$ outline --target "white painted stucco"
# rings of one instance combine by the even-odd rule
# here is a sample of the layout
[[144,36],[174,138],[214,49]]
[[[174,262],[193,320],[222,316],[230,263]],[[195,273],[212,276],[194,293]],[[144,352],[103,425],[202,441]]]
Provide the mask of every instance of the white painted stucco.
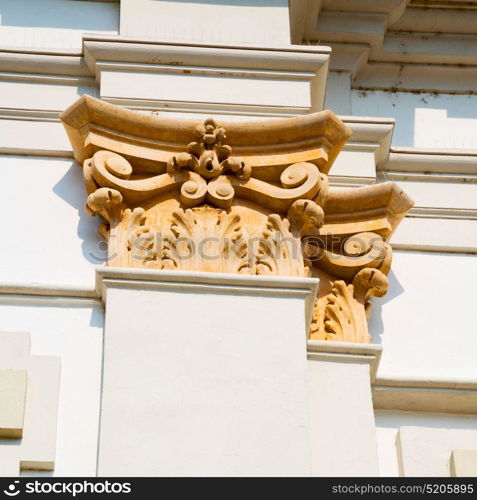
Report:
[[397,120],[393,140],[393,146],[424,148],[476,149],[475,138],[477,134],[477,95],[457,95],[442,93],[422,93],[364,90],[352,90],[351,95],[351,107],[353,115],[366,116],[392,117]]
[[84,210],[85,192],[82,177],[82,169],[72,160],[67,159],[2,156],[0,160],[0,172],[4,180],[0,185],[0,205],[4,216],[2,221],[3,243],[0,247],[0,271],[3,282],[54,284],[65,284],[94,287],[94,267],[102,262],[105,257],[105,247],[97,233],[98,221],[86,214]]
[[376,411],[375,415],[379,462],[381,476],[398,476],[400,468],[397,443],[399,433],[401,428],[404,437],[402,449],[408,476],[450,476],[450,461],[452,450],[456,448],[475,448],[477,441],[477,417],[473,415],[455,415],[409,412]]
[[97,1],[41,0],[0,0],[0,47],[42,50],[48,49],[59,50],[80,50],[82,43],[82,34],[89,33],[117,34],[119,24],[119,3]]
[[31,333],[31,355],[56,356],[60,358],[61,368],[56,455],[55,476],[90,476],[96,473],[97,444],[99,417],[103,331],[103,310],[100,303],[88,300],[48,298],[5,295],[0,297],[0,314],[3,331],[24,331]]
[[121,0],[121,18],[120,35],[137,36],[160,40],[165,39],[194,41],[278,44],[290,44],[290,35],[288,5],[288,0],[197,0],[193,1],[183,0],[168,1],[164,0]]
[[71,78],[71,82],[55,81],[30,80],[26,81],[18,81],[13,78],[9,80],[0,80],[0,107],[4,108],[27,109],[35,109],[61,111],[67,107],[84,94],[95,95],[95,89],[88,85],[84,85],[79,81]]
[[318,283],[317,279],[274,276],[267,280],[257,276],[219,274],[215,285],[210,273],[146,270],[114,270],[103,270],[99,276],[106,309],[101,421],[98,460],[98,476],[309,476],[311,472],[311,451],[308,413],[306,335],[313,301]]
[[473,319],[475,308],[475,283],[477,279],[476,257],[469,255],[395,251],[392,270],[389,276],[390,288],[386,297],[373,299],[373,307],[370,328],[374,343],[383,344],[383,353],[378,372],[379,376],[401,376],[435,378],[476,378],[475,360],[477,355],[477,325]]
[[312,451],[312,471],[314,476],[329,477],[345,476],[350,477],[378,476],[378,463],[376,437],[372,402],[370,395],[370,362],[354,354],[334,357],[328,353],[322,356],[309,353],[308,370],[308,378]]

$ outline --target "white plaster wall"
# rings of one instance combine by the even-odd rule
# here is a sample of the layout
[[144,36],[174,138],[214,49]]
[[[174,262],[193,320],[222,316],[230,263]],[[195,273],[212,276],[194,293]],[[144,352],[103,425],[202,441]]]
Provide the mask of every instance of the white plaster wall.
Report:
[[308,424],[305,299],[311,295],[311,285],[298,278],[287,278],[281,287],[260,288],[261,278],[254,276],[235,276],[230,286],[221,274],[219,287],[204,285],[196,275],[177,273],[174,282],[162,281],[155,284],[142,274],[131,273],[125,283],[115,277],[106,293],[106,314],[101,428],[98,475],[105,476],[308,476],[311,471],[311,455]]
[[396,247],[403,249],[420,250],[431,250],[443,252],[459,252],[463,253],[468,252],[475,254],[477,246],[477,220],[465,217],[457,218],[448,217],[440,218],[414,217],[407,217],[403,220],[391,239],[391,244]]
[[97,234],[98,220],[86,214],[84,210],[86,195],[81,169],[72,159],[20,157],[12,156],[0,156],[0,205],[2,237],[0,248],[0,282],[22,283],[60,284],[94,288],[94,267],[102,262],[106,255],[101,238]]
[[56,155],[70,153],[71,147],[64,129],[56,114],[64,110],[84,94],[99,97],[99,91],[93,78],[87,78],[52,76],[46,77],[19,74],[15,76],[10,74],[7,78],[1,74],[0,83],[0,152],[18,152],[22,154],[23,150],[31,152],[50,151]]
[[[457,209],[477,209],[477,184],[462,180],[455,182],[439,182],[432,179],[415,181],[410,179],[404,180],[394,180],[416,203],[416,206],[432,208],[446,208],[451,207]],[[383,180],[388,180],[386,172],[382,172]]]
[[372,299],[372,317],[370,323],[370,329],[374,343],[383,344],[383,352],[377,376],[396,376],[436,378],[477,378],[476,360],[477,356],[477,324],[475,320],[475,284],[477,280],[477,257],[472,255],[395,251],[390,276],[390,289],[385,297]]
[[116,34],[118,30],[119,18],[119,3],[95,1],[47,0],[0,0],[0,47],[11,48],[34,49],[81,49],[83,33],[93,33]]
[[[334,163],[330,172],[330,179],[333,183],[333,177],[359,177],[364,180],[364,179],[368,178],[370,183],[374,183],[376,176],[376,162],[374,154],[369,151],[341,151]],[[340,189],[339,187],[335,187],[335,189]]]
[[[383,411],[376,411],[375,416],[380,476],[399,476],[399,468],[396,441],[400,427],[413,427],[414,434],[419,436],[411,453],[406,449],[408,461],[412,459],[411,466],[416,473],[420,472],[430,476],[449,476],[449,460],[452,447],[458,448],[461,440],[466,440],[471,445],[470,439],[476,439],[477,416],[434,414],[430,413]],[[426,439],[426,435],[431,435],[432,439]]]
[[433,94],[404,92],[351,90],[351,96],[352,114],[358,116],[392,117],[396,119],[393,141],[393,146],[427,148],[435,148],[476,149],[477,123],[477,95],[471,95]]
[[187,41],[234,42],[257,44],[290,44],[290,30],[288,6],[288,0],[176,0],[172,1],[158,0],[121,0],[121,14],[120,35]]
[[301,73],[302,78],[295,78],[277,73],[274,78],[254,76],[242,77],[236,75],[220,76],[193,74],[186,75],[182,74],[138,72],[131,77],[129,73],[117,71],[103,71],[101,75],[101,97],[106,99],[112,97],[126,99],[138,99],[179,102],[207,103],[211,107],[218,103],[221,105],[266,108],[271,106],[296,108],[297,114],[311,109],[310,80],[314,73]]
[[20,118],[16,119],[0,119],[0,152],[5,153],[12,153],[25,154],[29,153],[36,154],[40,153],[48,155],[61,156],[71,156],[71,145],[61,123],[55,121],[43,120],[30,120],[27,118]]
[[351,76],[349,72],[344,72],[330,71],[327,78],[326,93],[324,109],[330,109],[338,115],[352,115],[351,106],[351,95],[350,90],[351,80]]
[[353,477],[378,475],[378,464],[373,409],[370,386],[370,368],[368,363],[353,360],[353,356],[331,359],[328,354],[322,357],[309,356],[308,365],[308,377],[312,455],[312,476],[336,477],[340,476]]
[[46,110],[63,111],[85,93],[97,97],[98,93],[97,89],[91,85],[85,85],[78,82],[71,78],[71,83],[62,83],[60,77],[58,77],[59,82],[51,81],[47,82],[39,80],[19,81],[12,78],[10,79],[0,80],[0,108],[10,108],[26,110]]
[[[31,355],[40,355],[57,356],[61,358],[61,373],[55,472],[54,476],[95,476],[96,465],[100,399],[103,322],[103,308],[99,302],[89,300],[44,298],[38,297],[0,296],[1,331],[31,331]],[[0,441],[0,454],[2,445]]]

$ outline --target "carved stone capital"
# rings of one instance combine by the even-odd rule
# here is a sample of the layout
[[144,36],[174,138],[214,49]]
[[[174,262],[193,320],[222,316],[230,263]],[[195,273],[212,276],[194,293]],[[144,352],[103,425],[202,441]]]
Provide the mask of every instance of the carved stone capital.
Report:
[[331,290],[316,300],[310,335],[310,339],[365,343],[369,343],[371,339],[367,328],[367,313],[369,309],[369,299],[373,296],[383,296],[387,293],[388,281],[386,277],[381,271],[370,268],[365,268],[358,272],[350,285],[341,279],[331,282]]
[[106,220],[100,233],[109,237],[108,265],[120,267],[138,267],[285,276],[305,276],[325,273],[331,286],[317,301],[311,338],[368,342],[365,311],[370,297],[385,294],[392,253],[387,240],[413,203],[393,182],[357,189],[333,191],[329,189],[327,174],[336,156],[350,134],[349,129],[329,111],[289,119],[244,123],[217,123],[212,117],[202,122],[174,120],[142,115],[84,96],[61,115],[78,161],[83,162],[85,182],[89,196],[86,203],[87,211]]

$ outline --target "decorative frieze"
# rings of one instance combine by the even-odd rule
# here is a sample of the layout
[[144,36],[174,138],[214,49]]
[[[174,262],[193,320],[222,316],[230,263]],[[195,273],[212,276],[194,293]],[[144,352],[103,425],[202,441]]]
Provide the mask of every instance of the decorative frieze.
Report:
[[385,295],[392,253],[387,241],[413,202],[392,182],[357,189],[330,190],[326,174],[351,132],[333,113],[327,111],[289,119],[244,123],[218,123],[210,118],[203,121],[175,120],[135,113],[89,97],[83,97],[61,115],[74,149],[75,158],[82,163],[88,196],[85,207],[90,214],[102,216],[106,222],[99,230],[108,240],[108,266],[286,276],[319,276],[323,284],[317,301],[310,335],[312,339],[369,342],[366,320],[366,308],[372,295]]
[[342,280],[336,280],[331,283],[331,291],[316,300],[310,332],[310,340],[324,340],[365,343],[371,342],[367,324],[367,314],[370,310],[369,300],[373,296],[383,297],[386,293],[388,288],[388,278],[379,269],[365,268],[356,274],[351,285]]

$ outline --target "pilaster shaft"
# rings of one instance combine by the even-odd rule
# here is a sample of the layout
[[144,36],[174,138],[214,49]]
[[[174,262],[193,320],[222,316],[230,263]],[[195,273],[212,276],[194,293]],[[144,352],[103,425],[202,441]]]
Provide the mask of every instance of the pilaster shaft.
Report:
[[312,476],[379,476],[375,426],[371,390],[371,381],[375,376],[381,352],[381,346],[376,345],[323,341],[308,341],[310,410],[310,420],[313,464],[312,469]]
[[310,476],[311,463],[308,425],[306,335],[318,279],[229,275],[225,274],[107,268],[98,270],[98,286],[101,290],[106,309],[102,405],[98,476]]

